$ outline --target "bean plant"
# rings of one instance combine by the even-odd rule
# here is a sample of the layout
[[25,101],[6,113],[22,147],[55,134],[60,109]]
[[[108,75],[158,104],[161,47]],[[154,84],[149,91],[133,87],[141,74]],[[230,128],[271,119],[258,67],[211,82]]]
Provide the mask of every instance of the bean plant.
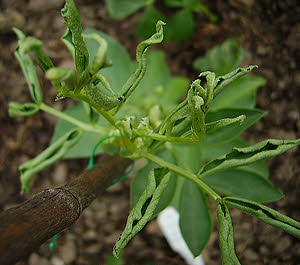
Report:
[[[75,68],[56,67],[43,48],[43,43],[35,37],[27,37],[20,29],[14,29],[18,39],[15,55],[19,62],[25,76],[33,102],[23,103],[11,102],[9,106],[9,115],[20,116],[32,115],[40,111],[44,111],[60,118],[55,130],[51,144],[41,153],[34,158],[20,165],[22,192],[28,192],[37,173],[62,158],[89,157],[93,148],[100,139],[109,136],[117,136],[106,141],[97,153],[119,154],[132,160],[145,159],[145,163],[137,172],[131,182],[131,208],[125,228],[113,248],[113,253],[117,258],[122,250],[143,227],[169,205],[176,207],[180,214],[180,229],[189,248],[195,257],[201,254],[208,242],[213,230],[213,223],[208,197],[215,203],[219,232],[219,242],[224,265],[240,264],[235,252],[232,221],[230,216],[229,207],[236,208],[300,238],[300,223],[263,204],[281,199],[284,194],[269,181],[269,172],[264,160],[280,154],[300,144],[300,139],[290,140],[268,139],[251,145],[240,137],[241,133],[264,116],[265,112],[255,108],[256,89],[266,82],[261,77],[245,76],[257,66],[238,67],[242,62],[244,51],[238,48],[235,41],[230,40],[208,52],[203,58],[197,59],[195,66],[205,70],[190,84],[186,77],[171,75],[162,52],[158,51],[149,53],[150,46],[163,42],[164,21],[158,21],[153,35],[139,44],[136,51],[136,62],[132,61],[123,47],[117,42],[104,33],[93,29],[82,31],[80,15],[73,0],[66,0],[65,6],[61,11],[67,30],[62,39],[73,56]],[[80,102],[62,112],[46,104],[43,100],[43,93],[39,82],[35,64],[32,57],[36,59],[37,63],[58,92],[55,101],[70,98],[78,99]]]

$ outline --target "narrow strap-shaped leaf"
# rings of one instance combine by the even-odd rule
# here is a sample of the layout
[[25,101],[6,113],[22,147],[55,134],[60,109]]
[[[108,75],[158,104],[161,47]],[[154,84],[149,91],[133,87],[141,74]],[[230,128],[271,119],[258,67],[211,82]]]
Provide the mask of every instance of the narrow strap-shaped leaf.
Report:
[[20,48],[26,37],[23,32],[16,28],[13,29],[16,34],[18,38],[18,46],[17,46],[14,54],[19,62],[23,72],[29,88],[30,92],[31,95],[34,101],[38,103],[41,103],[43,99],[43,95],[38,78],[38,77],[35,66],[29,54],[20,52]]
[[277,227],[298,238],[300,238],[300,222],[297,221],[283,214],[279,213],[279,212],[260,203],[259,203],[245,199],[234,197],[225,197],[223,202],[234,208],[238,209],[251,215],[256,217],[262,221],[273,226]]
[[279,155],[288,150],[300,144],[300,139],[294,140],[286,140],[268,139],[248,147],[242,148],[233,148],[232,151],[221,158],[215,160],[209,163],[201,170],[200,174],[203,176],[207,176],[217,172],[222,171],[227,169],[249,164],[255,162],[259,160],[270,158]]
[[235,118],[227,118],[223,119],[213,122],[205,124],[205,131],[208,133],[213,132],[219,129],[237,122],[241,124],[242,124],[246,117],[245,115],[241,115]]
[[92,62],[88,67],[90,74],[94,75],[95,74],[104,66],[106,65],[107,61],[107,44],[106,40],[99,35],[95,33],[90,33],[92,34],[84,35],[85,38],[92,39],[98,42],[99,46],[99,47],[96,54],[95,55]]
[[214,97],[215,97],[222,91],[225,86],[237,79],[247,74],[253,70],[255,68],[259,66],[254,65],[254,66],[252,65],[246,68],[239,68],[225,75],[221,76],[220,76],[216,79],[216,83],[214,91]]
[[130,213],[128,217],[126,226],[123,232],[120,237],[117,241],[114,247],[113,254],[117,257],[119,256],[120,252],[137,233],[143,229],[147,222],[151,220],[154,212],[159,201],[159,199],[168,183],[170,179],[170,174],[166,168],[157,168],[151,170],[148,179],[147,187]]
[[191,89],[190,89],[188,93],[187,99],[188,103],[188,109],[190,110],[190,114],[192,119],[192,136],[196,139],[201,139],[204,137],[205,129],[205,124],[204,126],[205,120],[205,114],[202,109],[202,108],[205,103],[202,97],[198,96],[196,92]]
[[40,110],[39,105],[38,105],[34,103],[27,103],[21,104],[17,102],[10,102],[9,104],[9,108],[8,112],[10,117],[23,116],[27,116],[32,115],[36,113]]
[[76,6],[73,0],[66,0],[66,2],[65,6],[61,11],[61,13],[64,19],[66,27],[67,27],[70,32],[65,34],[66,35],[67,35],[71,34],[72,43],[74,47],[74,55],[76,68],[79,74],[79,75],[87,68],[89,61],[89,56],[87,47],[82,35],[81,18]]
[[120,93],[122,95],[126,98],[128,98],[135,89],[143,77],[145,73],[146,69],[146,58],[147,52],[149,48],[151,45],[161,43],[163,39],[163,26],[166,24],[161,20],[157,22],[156,27],[156,33],[152,35],[149,39],[142,41],[138,46],[136,52],[136,59],[138,63],[138,67],[136,71],[135,71],[127,81],[123,87]]
[[225,265],[240,265],[240,263],[236,255],[235,250],[234,244],[233,227],[229,211],[226,205],[220,200],[216,202],[217,215],[219,230],[219,243],[222,255],[222,264]]
[[28,192],[30,189],[30,183],[34,175],[41,171],[45,168],[51,165],[57,161],[73,146],[77,143],[82,135],[83,131],[77,128],[68,132],[64,135],[33,159],[26,162],[20,165],[19,169],[21,173],[21,178],[22,192]]

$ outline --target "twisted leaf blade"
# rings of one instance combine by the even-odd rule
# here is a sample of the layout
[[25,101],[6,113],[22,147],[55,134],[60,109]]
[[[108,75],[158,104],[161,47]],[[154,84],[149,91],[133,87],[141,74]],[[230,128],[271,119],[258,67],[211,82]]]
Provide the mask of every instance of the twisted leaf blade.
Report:
[[204,166],[200,173],[203,176],[207,176],[218,172],[237,167],[250,164],[255,162],[261,160],[273,157],[279,155],[300,144],[300,139],[294,140],[286,140],[268,139],[248,147],[244,147],[240,148],[234,147],[231,152],[227,154],[223,157],[215,160]]
[[300,238],[300,222],[297,221],[283,214],[282,214],[275,210],[262,204],[253,201],[240,198],[232,197],[224,197],[224,203],[232,207],[240,210],[254,216],[264,222],[273,226],[277,227],[298,238]]
[[222,264],[225,265],[241,265],[236,255],[235,250],[234,244],[233,227],[229,211],[226,205],[220,200],[221,201],[218,201],[216,206],[217,210],[217,217],[219,229],[219,243],[222,255]]

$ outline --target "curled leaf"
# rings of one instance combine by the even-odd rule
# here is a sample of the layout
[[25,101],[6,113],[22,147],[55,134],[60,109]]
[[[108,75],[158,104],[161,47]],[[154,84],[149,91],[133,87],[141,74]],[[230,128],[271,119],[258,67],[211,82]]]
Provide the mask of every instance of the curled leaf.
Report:
[[121,90],[120,94],[124,96],[126,98],[128,98],[135,89],[140,82],[144,75],[146,70],[146,58],[147,52],[149,48],[151,45],[161,43],[163,39],[163,27],[165,24],[163,21],[159,20],[156,25],[156,33],[152,35],[149,39],[143,41],[138,45],[136,53],[136,59],[138,63],[138,67],[137,69],[131,76],[127,81]]
[[204,130],[208,133],[213,132],[219,129],[232,124],[237,123],[242,124],[245,119],[246,119],[246,115],[241,115],[235,118],[227,118],[219,120],[214,122],[208,123],[205,124],[206,129]]
[[213,161],[204,166],[200,173],[204,177],[212,174],[217,172],[253,163],[260,160],[270,158],[279,155],[288,150],[300,144],[300,139],[294,140],[286,140],[268,139],[248,147],[240,148],[234,147],[232,151],[224,156]]
[[222,264],[225,265],[240,265],[240,263],[236,255],[235,250],[234,244],[233,227],[229,211],[227,207],[223,201],[219,200],[216,203],[218,225],[219,227],[219,243],[222,255]]
[[26,37],[20,47],[20,52],[24,54],[29,52],[32,51],[33,51],[35,56],[38,61],[39,64],[42,69],[42,70],[46,71],[50,68],[54,67],[54,65],[51,59],[42,48],[43,44],[40,40],[34,37]]
[[66,0],[65,7],[60,11],[63,17],[65,22],[65,24],[68,29],[67,33],[64,35],[71,37],[71,41],[74,47],[74,55],[76,68],[79,74],[79,75],[87,68],[89,61],[89,56],[85,41],[84,40],[82,34],[81,20],[80,15],[76,6],[73,0]]
[[217,77],[215,86],[214,90],[214,94],[213,96],[215,97],[222,91],[224,87],[232,82],[237,79],[247,74],[253,70],[253,69],[259,67],[256,65],[252,65],[246,68],[239,68],[225,75]]
[[23,44],[26,39],[26,37],[23,32],[16,28],[13,29],[16,34],[18,38],[18,46],[17,46],[14,54],[19,62],[23,72],[29,88],[31,96],[36,103],[41,103],[43,99],[43,95],[38,78],[38,77],[35,66],[29,54],[21,52],[20,50],[23,45]]
[[52,67],[54,68],[50,68],[46,73],[46,78],[53,82],[53,84],[57,84],[63,82],[66,84],[62,87],[61,86],[59,92],[61,92],[63,94],[68,92],[76,88],[78,82],[77,81],[77,76],[75,71],[71,69],[67,68],[57,67]]
[[26,103],[22,104],[15,102],[10,102],[9,104],[9,108],[8,112],[10,117],[23,116],[27,116],[32,115],[38,112],[40,108],[38,107],[40,106],[34,103]]
[[65,153],[73,146],[78,142],[82,135],[83,131],[77,128],[68,132],[33,159],[26,162],[20,165],[19,169],[21,173],[21,177],[22,193],[30,191],[30,183],[34,175],[41,171],[45,168],[53,164],[57,161],[62,158]]
[[108,87],[103,86],[101,81],[103,80],[97,78],[101,75],[97,75],[86,85],[85,90],[87,97],[98,106],[104,109],[105,110],[109,110],[121,104],[124,100],[124,98],[111,93],[107,93]]
[[86,38],[94,40],[99,44],[99,47],[96,54],[95,55],[91,64],[89,64],[88,69],[90,73],[90,74],[94,75],[95,74],[104,66],[108,66],[109,64],[107,57],[107,44],[106,40],[99,35],[95,33],[90,33],[92,34],[84,35],[85,39]]
[[254,216],[264,222],[273,226],[277,227],[298,238],[300,238],[300,222],[297,221],[283,214],[279,213],[279,212],[260,203],[259,203],[245,199],[233,197],[225,197],[223,202],[232,207],[240,210]]
[[128,217],[126,226],[123,232],[120,237],[115,244],[113,252],[114,256],[119,257],[120,252],[137,233],[143,229],[147,222],[151,220],[154,213],[157,205],[162,194],[165,188],[170,180],[170,174],[166,168],[157,168],[151,170],[148,179],[147,187],[130,213]]

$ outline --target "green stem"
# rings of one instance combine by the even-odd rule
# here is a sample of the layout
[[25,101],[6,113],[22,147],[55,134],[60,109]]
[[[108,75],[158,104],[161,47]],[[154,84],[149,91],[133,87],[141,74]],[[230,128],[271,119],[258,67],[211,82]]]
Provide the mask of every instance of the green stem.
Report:
[[106,128],[96,124],[94,125],[89,124],[81,121],[67,114],[45,104],[46,103],[41,103],[40,105],[40,109],[46,112],[58,117],[71,123],[81,128],[86,131],[95,132],[103,134],[108,134],[109,130]]
[[167,136],[155,133],[153,133],[149,135],[145,135],[137,133],[134,134],[140,137],[148,137],[152,139],[164,142],[169,142],[186,143],[194,143],[199,141],[191,138],[183,137],[175,137]]
[[74,93],[70,94],[70,93],[67,95],[68,97],[77,98],[86,102],[97,110],[111,125],[118,129],[119,129],[116,124],[117,119],[110,113],[102,108],[96,105],[96,104],[89,100],[89,98],[82,94],[75,95]]
[[193,182],[209,195],[216,201],[217,200],[222,198],[216,193],[193,173],[187,170],[177,166],[176,165],[164,160],[157,156],[144,151],[141,155],[147,159],[163,167],[167,167],[170,170],[184,177]]

